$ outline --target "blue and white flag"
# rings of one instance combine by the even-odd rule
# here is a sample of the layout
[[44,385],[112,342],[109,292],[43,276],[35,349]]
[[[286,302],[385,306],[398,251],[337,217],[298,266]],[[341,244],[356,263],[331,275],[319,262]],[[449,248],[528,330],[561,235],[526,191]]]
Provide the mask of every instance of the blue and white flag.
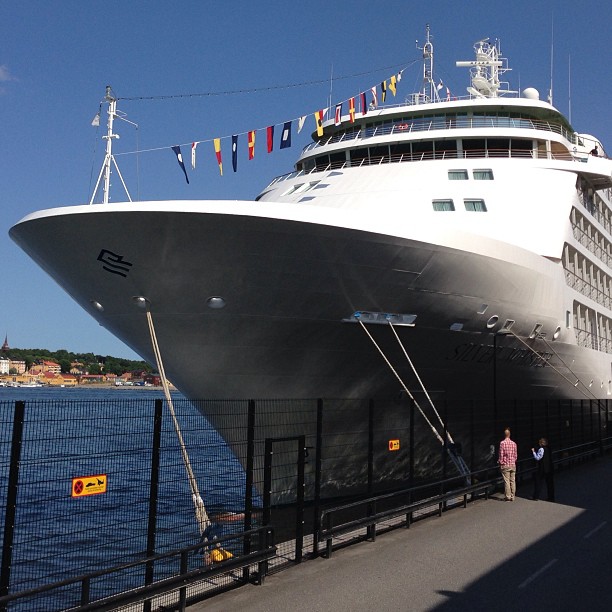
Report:
[[187,184],[189,184],[189,181],[185,166],[183,160],[181,151],[180,146],[171,146],[172,149],[176,155],[179,164],[184,173]]
[[238,136],[233,134],[232,139],[232,161],[233,171],[236,172],[237,170],[237,152]]
[[291,147],[291,135],[292,123],[293,122],[289,121],[284,123],[281,138],[280,149],[283,149]]

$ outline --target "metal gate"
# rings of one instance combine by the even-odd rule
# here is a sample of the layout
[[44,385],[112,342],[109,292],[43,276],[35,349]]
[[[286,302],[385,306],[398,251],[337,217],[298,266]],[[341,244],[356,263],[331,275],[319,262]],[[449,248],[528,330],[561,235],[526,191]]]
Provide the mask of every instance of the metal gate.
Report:
[[302,561],[304,530],[304,512],[305,462],[306,454],[305,435],[285,438],[269,438],[265,439],[263,518],[263,525],[273,525],[278,552],[278,561],[292,561],[298,563]]

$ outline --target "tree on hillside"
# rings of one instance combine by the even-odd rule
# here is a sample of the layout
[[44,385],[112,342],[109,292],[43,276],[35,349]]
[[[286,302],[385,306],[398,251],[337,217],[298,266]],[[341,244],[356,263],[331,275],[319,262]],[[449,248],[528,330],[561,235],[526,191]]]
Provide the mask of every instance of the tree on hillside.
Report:
[[88,364],[87,367],[89,374],[93,375],[97,375],[101,374],[101,369],[98,363],[91,363],[93,364]]

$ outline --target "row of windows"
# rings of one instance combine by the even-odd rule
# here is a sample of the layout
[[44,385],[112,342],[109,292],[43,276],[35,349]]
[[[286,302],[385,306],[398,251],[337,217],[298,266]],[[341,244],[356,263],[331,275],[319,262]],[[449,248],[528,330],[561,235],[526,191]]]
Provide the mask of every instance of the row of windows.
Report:
[[[495,138],[481,139],[452,139],[400,142],[375,146],[355,148],[309,158],[296,165],[296,170],[310,171],[393,162],[430,160],[437,159],[486,158],[495,157],[532,158],[540,155],[540,141],[537,141],[538,152],[534,152],[534,141],[523,139]],[[546,157],[545,145],[543,149],[542,157]]]
[[568,285],[607,308],[612,310],[612,278],[591,260],[566,243],[563,252],[563,265],[566,272],[566,280]]
[[612,268],[612,244],[606,236],[604,235],[581,214],[576,208],[572,208],[570,218],[575,238],[584,246],[606,264]]
[[[532,114],[501,112],[492,112],[477,112],[470,114],[466,112],[452,113],[443,113],[431,115],[409,115],[401,117],[388,118],[383,120],[366,122],[365,125],[352,125],[346,128],[334,132],[334,136],[343,135],[351,135],[364,129],[409,125],[413,131],[425,128],[431,129],[437,127],[443,129],[449,127],[449,124],[459,127],[523,127],[532,128],[534,123],[539,121],[537,117]],[[551,124],[564,128],[563,124],[558,121]]]
[[608,196],[608,202],[610,199],[610,190],[602,190],[602,194],[596,192],[593,186],[583,177],[578,177],[576,186],[579,199],[588,212],[612,235],[612,211],[601,195]]
[[[473,180],[494,180],[493,172],[492,169],[477,169],[473,170]],[[465,169],[457,169],[453,170],[448,170],[448,180],[468,180],[469,178],[468,171]]]
[[574,325],[579,346],[584,346],[612,354],[612,320],[592,309],[574,300],[573,310],[574,320]]
[[[453,199],[437,199],[432,201],[433,210],[437,212],[450,212],[455,211],[455,205]],[[473,212],[487,212],[486,203],[481,199],[464,199],[463,202],[466,211]]]

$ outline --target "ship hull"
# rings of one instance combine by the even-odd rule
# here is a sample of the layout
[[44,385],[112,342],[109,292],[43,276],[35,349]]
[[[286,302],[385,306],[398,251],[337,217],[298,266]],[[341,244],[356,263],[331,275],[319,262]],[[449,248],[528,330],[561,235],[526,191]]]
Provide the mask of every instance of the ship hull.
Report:
[[[395,394],[403,387],[353,314],[357,312],[416,314],[414,327],[395,328],[427,389],[451,399],[492,397],[494,368],[498,391],[521,397],[570,397],[577,392],[557,371],[570,358],[577,376],[596,367],[595,351],[576,346],[571,330],[563,330],[553,342],[552,333],[561,326],[566,288],[562,270],[558,265],[515,248],[521,255],[512,262],[494,247],[488,255],[435,242],[359,229],[251,215],[175,212],[160,209],[120,212],[81,207],[82,212],[44,215],[25,220],[11,230],[11,235],[87,312],[151,363],[153,354],[144,311],[137,306],[134,297],[145,297],[152,313],[166,374],[190,398],[255,398],[368,397]],[[373,337],[409,388],[420,390],[414,373],[388,325],[367,325]],[[518,336],[495,336],[507,319],[515,321],[512,330]],[[537,323],[549,341],[527,338]],[[210,308],[209,297],[223,297],[224,308]]]
[[[595,351],[576,346],[571,330],[564,330],[551,339],[566,305],[563,271],[557,264],[515,248],[485,246],[490,254],[465,250],[429,228],[412,228],[413,234],[428,234],[429,241],[357,228],[248,214],[223,214],[219,212],[178,212],[151,205],[148,210],[110,210],[99,207],[59,210],[27,218],[11,230],[12,237],[87,311],[140,355],[154,364],[151,340],[144,310],[138,307],[139,298],[145,297],[152,316],[167,377],[191,400],[240,399],[345,398],[343,423],[328,434],[337,435],[350,420],[350,398],[405,398],[408,392],[422,399],[425,389],[433,400],[485,399],[493,405],[497,397],[540,398],[585,397],[574,385],[575,376],[588,377],[599,367]],[[316,403],[276,404],[258,432],[260,439],[307,435],[307,445],[314,446]],[[225,410],[216,402],[195,402],[246,466],[244,438],[246,402],[228,403]],[[423,476],[440,463],[430,444],[438,444],[422,421],[413,433],[422,452],[412,459]],[[353,315],[360,312],[413,315],[414,327],[365,324],[370,337]],[[356,479],[350,454],[336,459],[333,493]],[[405,403],[388,407],[391,435],[407,411]],[[390,467],[389,477],[405,478],[409,467],[397,462]],[[255,477],[262,480],[263,447],[256,452]],[[548,333],[548,341],[528,336],[536,324]],[[506,320],[514,320],[513,335],[497,334]],[[210,308],[210,297],[223,298],[224,308]],[[469,236],[452,239],[469,245]],[[446,415],[457,424],[462,415]],[[489,440],[479,454],[489,453]]]

